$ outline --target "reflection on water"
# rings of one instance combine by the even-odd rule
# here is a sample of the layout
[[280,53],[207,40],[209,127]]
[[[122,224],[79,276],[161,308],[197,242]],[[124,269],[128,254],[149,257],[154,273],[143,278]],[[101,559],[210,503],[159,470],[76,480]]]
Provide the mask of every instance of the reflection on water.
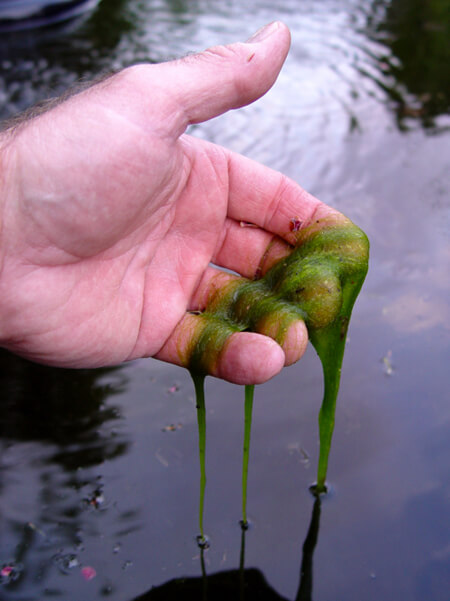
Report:
[[[120,418],[119,410],[110,403],[105,406],[105,400],[123,391],[124,381],[120,376],[120,372],[111,368],[94,370],[56,370],[22,360],[3,351],[0,356],[1,361],[0,384],[2,392],[2,410],[0,414],[0,437],[7,446],[9,441],[22,442],[40,442],[53,447],[55,453],[48,455],[48,461],[56,463],[69,472],[81,467],[97,465],[126,451],[126,443],[121,440],[111,439],[110,434],[114,429],[114,422]],[[102,378],[110,376],[108,382],[103,383]],[[115,374],[115,382],[111,378],[111,374]]]
[[31,363],[5,352],[0,352],[0,388],[2,392],[0,416],[0,460],[1,528],[3,540],[9,550],[8,556],[1,544],[0,565],[2,569],[0,582],[8,586],[8,593],[22,590],[24,585],[29,587],[34,579],[45,580],[46,573],[55,565],[63,574],[78,566],[77,551],[83,547],[84,535],[82,531],[90,513],[102,511],[106,503],[103,491],[103,479],[96,471],[100,465],[126,453],[129,442],[121,433],[118,424],[121,418],[119,409],[110,401],[111,397],[123,391],[125,380],[117,369],[82,370],[78,371],[49,368]]
[[[193,128],[194,133],[280,169],[353,218],[367,231],[372,244],[372,266],[354,315],[344,366],[331,468],[336,494],[311,512],[309,465],[316,465],[317,400],[321,395],[320,368],[313,353],[256,392],[248,500],[253,527],[245,536],[245,563],[239,560],[240,443],[243,418],[241,390],[219,382],[208,382],[208,484],[207,521],[212,546],[202,557],[209,599],[220,599],[219,588],[237,597],[244,580],[247,600],[255,590],[261,599],[398,601],[402,599],[445,601],[450,556],[448,490],[449,423],[447,393],[449,337],[448,322],[449,135],[448,4],[445,0],[317,0],[269,2],[262,0],[215,2],[208,0],[102,0],[90,16],[67,26],[0,36],[0,120],[42,99],[59,93],[76,81],[135,62],[167,60],[224,41],[246,39],[254,29],[275,18],[286,20],[292,31],[292,50],[275,88],[255,105]],[[195,539],[198,504],[195,405],[189,379],[185,373],[151,361],[137,362],[115,370],[70,371],[41,367],[3,353],[0,357],[0,598],[9,601],[45,599],[169,599],[172,593],[187,599],[189,586],[201,600],[205,585]],[[385,375],[383,357],[393,358],[391,378]]]
[[380,38],[391,50],[396,60],[381,62],[380,67],[384,74],[395,82],[387,91],[394,103],[399,125],[407,118],[419,119],[424,127],[432,127],[436,116],[448,112],[450,104],[450,47],[449,43],[450,31],[450,12],[448,2],[440,0],[393,0],[388,6],[386,18],[379,23],[376,29]]
[[[188,601],[193,600],[228,601],[233,598],[242,601],[288,601],[285,597],[280,595],[269,585],[261,571],[254,569],[245,569],[245,539],[248,531],[242,527],[241,538],[241,545],[240,566],[238,570],[232,570],[221,572],[208,576],[204,567],[204,560],[203,551],[201,554],[202,576],[194,578],[178,578],[154,588],[133,601],[177,601],[181,599]],[[300,572],[300,581],[295,601],[312,601],[313,581],[313,557],[319,534],[321,506],[321,500],[318,496],[314,502],[311,520],[306,538],[303,545],[303,549]]]
[[11,0],[3,0],[0,3],[0,34],[4,34],[36,28],[50,27],[57,23],[71,20],[76,18],[91,9],[97,4],[99,0],[21,0],[17,1]]

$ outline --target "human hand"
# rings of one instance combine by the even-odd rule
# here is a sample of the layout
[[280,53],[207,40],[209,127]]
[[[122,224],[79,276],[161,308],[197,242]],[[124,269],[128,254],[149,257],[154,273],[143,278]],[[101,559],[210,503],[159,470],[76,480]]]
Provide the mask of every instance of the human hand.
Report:
[[[197,315],[191,313],[202,308],[212,291],[234,277],[210,266],[210,262],[251,278],[259,268],[266,270],[276,259],[291,252],[289,224],[294,216],[304,224],[333,212],[282,175],[223,148],[184,134],[186,127],[255,101],[273,85],[289,49],[289,31],[277,22],[246,43],[221,46],[170,63],[129,67],[0,136],[1,243],[0,248],[0,345],[38,362],[67,367],[91,367],[115,364],[140,357],[152,356],[181,365]],[[233,333],[211,374],[238,383],[257,383],[265,381],[302,356],[308,339],[303,321],[293,323],[281,347],[270,337],[271,331]],[[240,227],[247,221],[259,227]]]

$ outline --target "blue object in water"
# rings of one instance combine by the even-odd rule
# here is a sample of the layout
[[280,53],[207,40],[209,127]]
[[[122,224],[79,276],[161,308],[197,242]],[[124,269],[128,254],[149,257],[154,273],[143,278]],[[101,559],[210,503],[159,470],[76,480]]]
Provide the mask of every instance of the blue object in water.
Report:
[[63,21],[74,18],[91,9],[98,4],[100,0],[0,0],[0,32],[8,32],[47,26]]

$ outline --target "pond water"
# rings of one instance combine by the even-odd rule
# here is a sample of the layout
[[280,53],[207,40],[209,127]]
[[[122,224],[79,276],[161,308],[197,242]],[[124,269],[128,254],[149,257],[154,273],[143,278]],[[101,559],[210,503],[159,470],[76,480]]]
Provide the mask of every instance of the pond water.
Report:
[[303,360],[256,390],[248,488],[248,513],[251,525],[241,546],[241,462],[244,415],[244,389],[207,378],[207,481],[204,526],[212,546],[201,556],[197,546],[199,477],[194,390],[186,371],[152,360],[137,361],[114,369],[71,371],[37,366],[4,352],[0,354],[0,600],[56,599],[92,601],[106,597],[116,601],[224,598],[333,601],[447,600],[450,583],[450,485],[449,306],[450,228],[449,6],[447,0],[281,0],[276,3],[260,0],[216,2],[205,0],[104,0],[89,14],[63,28],[0,36],[0,120],[48,96],[58,94],[75,81],[136,62],[166,60],[219,43],[246,39],[256,28],[273,19],[283,19],[292,30],[292,49],[275,87],[254,105],[192,128],[191,133],[229,147],[288,174],[321,199],[341,210],[365,230],[372,242],[369,275],[354,310],[345,357],[329,471],[330,492],[318,505],[307,489],[314,480],[318,454],[317,416],[323,390],[319,359],[310,348]]

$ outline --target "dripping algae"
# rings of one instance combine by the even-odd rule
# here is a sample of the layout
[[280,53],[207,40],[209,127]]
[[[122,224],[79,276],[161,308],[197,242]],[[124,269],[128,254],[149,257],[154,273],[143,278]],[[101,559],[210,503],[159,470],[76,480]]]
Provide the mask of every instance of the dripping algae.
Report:
[[200,485],[199,508],[199,529],[200,533],[197,537],[197,543],[201,549],[207,548],[208,542],[205,536],[203,523],[205,490],[206,486],[206,469],[205,465],[206,443],[206,412],[205,403],[204,384],[205,376],[191,372],[191,376],[193,380],[196,394],[196,402],[198,429],[199,459],[200,467]]
[[243,529],[248,528],[247,511],[247,489],[248,471],[250,447],[251,424],[252,420],[252,413],[254,393],[254,385],[245,385],[245,399],[244,412],[245,416],[244,421],[244,434],[243,455],[242,478],[242,516],[241,525]]
[[[189,355],[184,362],[193,377],[197,398],[201,476],[200,513],[200,540],[204,540],[202,515],[204,502],[205,473],[204,468],[205,442],[205,414],[203,381],[206,374],[210,373],[231,333],[242,331],[261,331],[267,323],[276,324],[274,339],[282,344],[290,324],[296,320],[303,320],[307,328],[309,337],[322,363],[324,382],[324,393],[319,415],[319,435],[320,447],[316,483],[311,490],[317,495],[326,492],[326,477],[347,331],[353,307],[368,270],[369,241],[363,231],[342,215],[334,214],[326,218],[321,219],[295,233],[296,241],[292,253],[276,262],[262,278],[253,281],[238,277],[216,291],[208,301],[193,337]],[[253,387],[246,387],[244,448],[242,484],[242,524],[246,524],[247,481]]]

